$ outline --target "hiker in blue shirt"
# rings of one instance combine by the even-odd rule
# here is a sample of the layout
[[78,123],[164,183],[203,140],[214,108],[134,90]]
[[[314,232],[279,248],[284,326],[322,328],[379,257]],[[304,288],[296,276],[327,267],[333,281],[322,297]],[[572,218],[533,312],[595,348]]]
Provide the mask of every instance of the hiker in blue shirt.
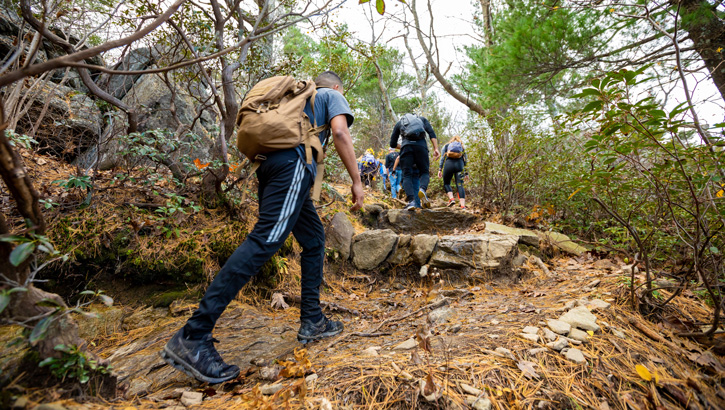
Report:
[[388,176],[390,183],[392,198],[396,199],[401,182],[402,178],[402,170],[400,169],[393,171],[393,168],[399,155],[395,148],[389,148],[389,152],[385,158],[385,166]]
[[373,150],[369,148],[364,155],[360,158],[359,165],[362,181],[365,187],[375,188],[375,176],[379,173],[380,163],[375,157]]
[[[403,171],[403,185],[406,192],[407,209],[415,209],[415,204],[412,191],[413,165],[417,166],[420,175],[418,180],[420,185],[418,195],[424,207],[431,207],[426,193],[430,179],[428,146],[425,140],[426,135],[429,137],[434,148],[434,160],[438,159],[440,155],[437,142],[436,135],[429,121],[424,117],[409,113],[404,115],[396,124],[391,135],[390,148],[400,148],[400,165]],[[402,142],[397,142],[402,136]]]
[[459,198],[460,205],[463,210],[467,209],[465,205],[465,192],[463,186],[463,180],[468,177],[464,171],[467,160],[467,156],[460,136],[455,136],[442,148],[442,155],[439,168],[438,177],[443,177],[443,181],[444,189],[447,194],[449,199],[447,205],[449,207],[455,204],[454,197],[451,186],[451,181],[454,176]]
[[[316,163],[306,164],[304,146],[267,153],[256,172],[258,178],[259,218],[252,231],[229,258],[210,284],[197,309],[182,329],[175,333],[162,350],[161,355],[166,362],[190,376],[207,383],[219,383],[236,378],[240,371],[239,366],[226,364],[215,348],[212,332],[219,317],[239,291],[281,247],[291,232],[300,244],[301,286],[300,327],[296,338],[304,343],[339,334],[343,329],[342,322],[328,319],[322,312],[319,301],[319,288],[322,280],[325,244],[324,229],[310,196],[316,172]],[[349,129],[355,119],[343,94],[343,85],[339,75],[328,70],[316,78],[317,93],[314,102],[314,117],[308,100],[305,110],[309,118],[314,118],[314,124],[326,124],[330,127],[319,135],[322,144],[332,134],[335,148],[352,180],[352,212],[362,208],[364,195]]]

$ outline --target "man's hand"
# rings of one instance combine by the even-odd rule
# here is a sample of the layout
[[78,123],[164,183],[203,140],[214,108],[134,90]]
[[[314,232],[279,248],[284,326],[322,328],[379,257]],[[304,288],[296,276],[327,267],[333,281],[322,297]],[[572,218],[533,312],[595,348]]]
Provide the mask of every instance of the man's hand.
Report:
[[357,182],[352,185],[351,189],[353,205],[349,210],[353,212],[358,210],[362,208],[364,200],[364,192],[362,184],[363,183]]
[[436,147],[434,150],[434,160],[436,160],[440,157],[440,153],[438,149]]

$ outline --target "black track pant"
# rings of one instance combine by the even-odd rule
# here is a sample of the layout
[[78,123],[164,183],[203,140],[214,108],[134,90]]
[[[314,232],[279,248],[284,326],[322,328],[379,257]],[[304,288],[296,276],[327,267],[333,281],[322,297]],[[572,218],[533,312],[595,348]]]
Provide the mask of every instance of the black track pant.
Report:
[[399,166],[403,169],[403,187],[406,193],[408,203],[414,199],[413,193],[418,194],[413,189],[413,166],[416,166],[420,174],[419,179],[420,189],[427,191],[430,177],[429,172],[429,159],[427,146],[413,145],[404,145],[401,150]]
[[319,303],[319,288],[322,280],[325,238],[324,229],[309,194],[314,178],[294,148],[269,154],[257,171],[259,182],[259,218],[254,228],[244,241],[232,254],[208,288],[197,309],[184,327],[185,335],[192,339],[198,339],[212,331],[219,317],[239,291],[279,249],[291,231],[302,247],[301,260],[301,319],[318,320],[321,314]]
[[443,171],[443,180],[445,192],[452,192],[451,183],[452,178],[455,176],[455,182],[458,190],[459,198],[465,198],[465,192],[463,186],[463,177],[461,173],[464,167],[464,163],[462,159],[446,158]]

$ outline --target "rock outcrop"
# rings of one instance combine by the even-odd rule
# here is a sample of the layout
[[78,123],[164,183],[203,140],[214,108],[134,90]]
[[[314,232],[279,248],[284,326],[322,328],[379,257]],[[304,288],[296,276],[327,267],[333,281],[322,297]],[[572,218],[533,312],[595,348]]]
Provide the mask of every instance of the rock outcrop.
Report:
[[355,233],[355,230],[346,214],[343,212],[339,212],[334,215],[326,233],[326,244],[327,248],[337,251],[344,260],[349,259],[351,252],[352,239]]
[[477,234],[468,234],[464,235],[453,235],[443,236],[438,242],[436,250],[432,254],[430,261],[431,266],[443,269],[462,269],[469,268],[483,270],[489,269],[502,272],[510,270],[513,258],[518,254],[518,237],[509,235]]
[[362,270],[368,270],[373,269],[383,263],[393,250],[398,240],[398,235],[389,228],[384,230],[370,230],[357,235],[353,238],[352,251],[352,260],[355,267]]
[[470,213],[459,211],[455,211],[448,209],[424,209],[413,212],[404,210],[394,209],[381,211],[377,220],[377,228],[388,228],[400,233],[449,233],[456,229],[465,229],[469,227],[478,220],[478,217]]

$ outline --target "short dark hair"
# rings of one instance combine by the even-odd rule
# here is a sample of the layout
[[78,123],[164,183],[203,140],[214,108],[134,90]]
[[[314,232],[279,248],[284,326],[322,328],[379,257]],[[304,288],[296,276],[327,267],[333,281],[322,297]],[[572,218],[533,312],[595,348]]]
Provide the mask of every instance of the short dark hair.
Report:
[[333,71],[328,70],[320,74],[314,81],[317,86],[331,87],[335,85],[340,85],[338,86],[343,87],[342,81],[338,74]]

